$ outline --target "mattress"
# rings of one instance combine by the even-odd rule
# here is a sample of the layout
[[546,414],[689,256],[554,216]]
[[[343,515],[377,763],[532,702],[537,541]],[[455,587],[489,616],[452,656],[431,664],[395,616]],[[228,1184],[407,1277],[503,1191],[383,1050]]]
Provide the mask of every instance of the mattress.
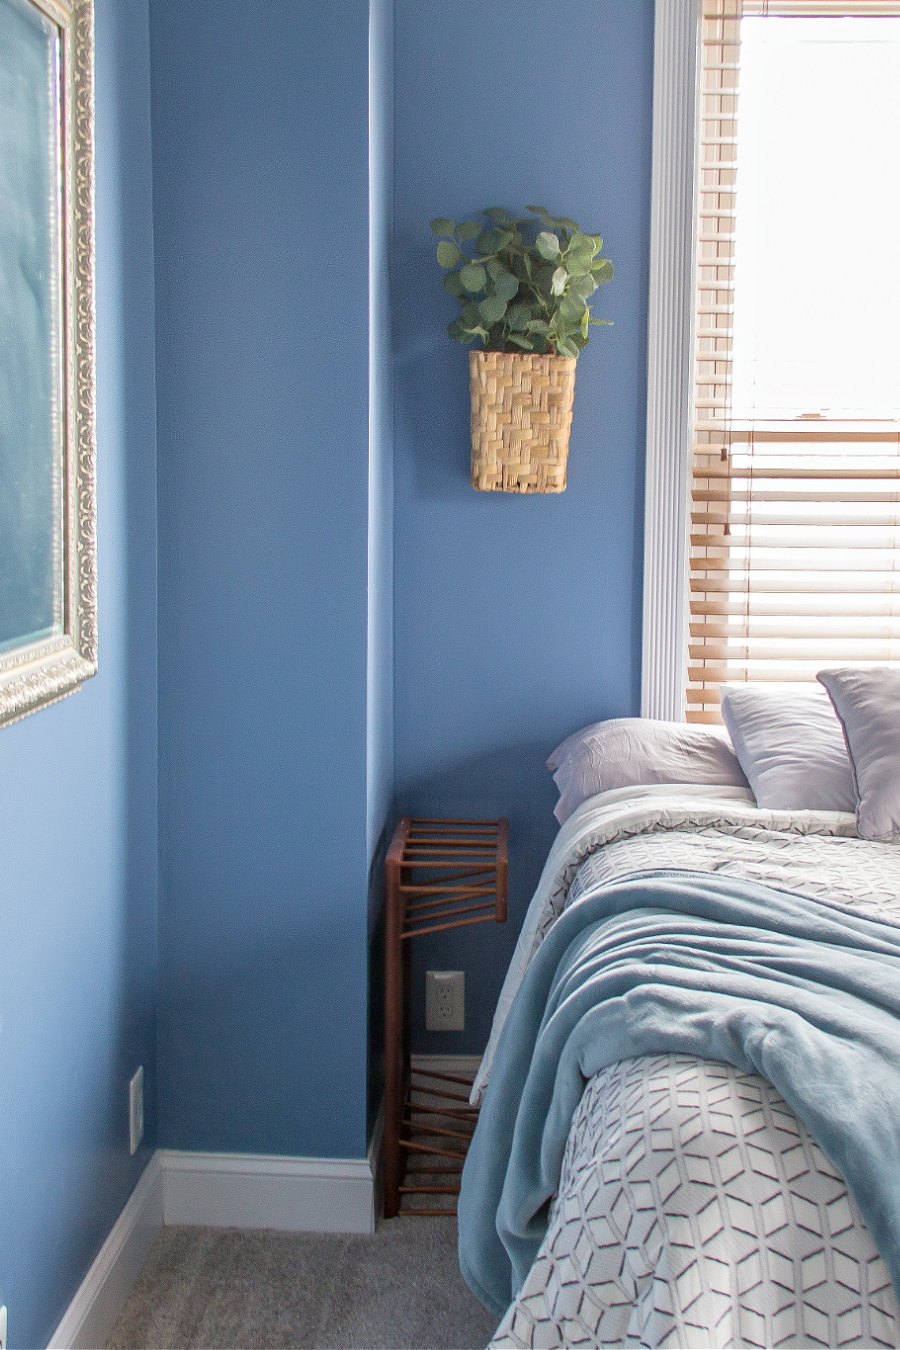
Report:
[[[886,1267],[840,1174],[769,1082],[723,1063],[669,1054],[618,1061],[590,1079],[573,1121],[544,1241],[492,1344],[496,1346],[621,1345],[665,1346],[900,1345],[900,1312]],[[616,799],[586,803],[547,871],[526,924],[506,1013],[529,961],[560,913],[617,882],[664,870],[732,876],[804,895],[829,908],[900,927],[900,849],[855,839],[851,818],[837,813],[762,813],[736,793],[716,804],[680,790],[608,795]]]

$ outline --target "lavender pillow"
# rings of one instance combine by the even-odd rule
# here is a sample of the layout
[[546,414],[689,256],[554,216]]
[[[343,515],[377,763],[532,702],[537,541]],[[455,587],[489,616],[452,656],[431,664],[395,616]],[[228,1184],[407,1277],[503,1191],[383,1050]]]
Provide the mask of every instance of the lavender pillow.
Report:
[[596,723],[569,736],[552,754],[547,762],[561,795],[554,812],[561,825],[587,798],[608,790],[648,784],[687,783],[747,787],[747,781],[726,737],[715,728],[638,718],[619,718]]
[[721,711],[738,759],[760,807],[768,809],[855,811],[856,797],[851,766],[842,730],[829,700],[813,685],[809,691],[784,691],[752,685],[722,687]]
[[816,677],[827,690],[842,725],[851,760],[858,798],[857,813],[857,831],[861,838],[900,843],[900,670],[889,667],[823,669]]

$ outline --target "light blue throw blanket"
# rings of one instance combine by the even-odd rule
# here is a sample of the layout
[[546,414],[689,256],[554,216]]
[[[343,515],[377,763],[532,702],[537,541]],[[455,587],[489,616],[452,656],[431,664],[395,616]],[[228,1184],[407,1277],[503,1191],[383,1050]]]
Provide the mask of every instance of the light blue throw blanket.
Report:
[[765,885],[701,873],[661,872],[607,887],[581,900],[556,920],[524,977],[499,1043],[486,1096],[465,1165],[459,1207],[460,1266],[470,1287],[486,1305],[501,1315],[520,1288],[546,1233],[550,1200],[556,1191],[570,1125],[588,1079],[609,1064],[639,1055],[672,1052],[727,1062],[746,1072],[758,1072],[776,1087],[844,1175],[900,1295],[900,930]]

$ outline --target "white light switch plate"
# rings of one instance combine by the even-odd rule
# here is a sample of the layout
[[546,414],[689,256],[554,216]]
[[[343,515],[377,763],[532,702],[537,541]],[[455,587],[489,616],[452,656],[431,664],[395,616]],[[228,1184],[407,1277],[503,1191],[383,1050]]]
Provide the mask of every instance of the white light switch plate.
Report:
[[0,1309],[0,1350],[6,1350],[7,1344],[7,1309],[4,1304]]

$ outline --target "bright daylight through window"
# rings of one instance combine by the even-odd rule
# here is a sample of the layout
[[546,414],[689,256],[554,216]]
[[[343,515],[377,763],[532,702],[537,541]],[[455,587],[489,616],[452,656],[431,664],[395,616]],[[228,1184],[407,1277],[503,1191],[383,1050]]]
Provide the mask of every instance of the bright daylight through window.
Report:
[[695,363],[687,719],[718,721],[719,684],[746,681],[809,682],[825,666],[900,662],[900,249],[896,243],[900,210],[900,4],[776,3],[704,0],[700,72],[697,278],[695,301]]

